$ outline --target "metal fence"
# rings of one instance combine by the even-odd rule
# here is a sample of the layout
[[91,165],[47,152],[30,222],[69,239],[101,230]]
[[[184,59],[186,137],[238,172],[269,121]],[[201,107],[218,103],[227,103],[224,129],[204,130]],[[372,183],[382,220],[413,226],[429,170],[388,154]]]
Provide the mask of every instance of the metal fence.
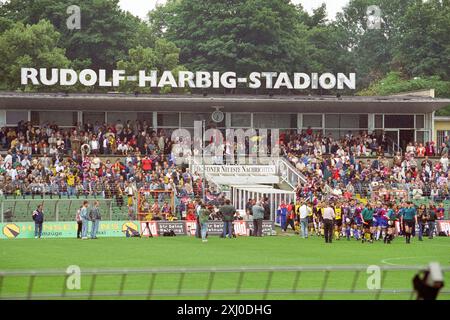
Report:
[[[379,286],[374,288],[369,286],[368,266],[320,266],[225,268],[194,268],[188,269],[178,268],[142,269],[83,269],[76,272],[72,265],[70,270],[10,271],[0,270],[0,299],[102,299],[109,298],[132,299],[217,299],[319,299],[368,299],[372,300],[387,299],[412,299],[416,298],[412,283],[413,276],[427,267],[422,266],[379,266]],[[443,288],[440,293],[440,299],[450,299],[450,290]],[[450,267],[440,268],[449,281]]]
[[[127,203],[127,196],[120,199],[113,198],[108,200],[101,196],[88,196],[78,197],[74,196],[66,197],[60,197],[56,196],[52,197],[47,196],[43,197],[14,197],[0,198],[0,223],[17,222],[27,222],[32,221],[32,213],[40,203],[44,205],[45,221],[75,221],[76,213],[81,206],[84,200],[91,202],[95,200],[99,201],[102,218],[106,220],[114,221],[127,220],[129,217],[129,211]],[[174,196],[174,206],[173,211],[180,219],[182,212],[186,210],[180,205],[188,199],[193,199],[193,196]],[[137,201],[133,200],[133,206],[134,210],[133,214],[136,218],[138,212],[137,207]]]

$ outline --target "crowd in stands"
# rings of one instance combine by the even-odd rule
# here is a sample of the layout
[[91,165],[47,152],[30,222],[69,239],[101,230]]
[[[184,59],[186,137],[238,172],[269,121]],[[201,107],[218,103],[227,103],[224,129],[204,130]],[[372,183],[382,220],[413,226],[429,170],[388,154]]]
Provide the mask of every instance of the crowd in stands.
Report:
[[[450,199],[449,188],[449,165],[448,152],[450,148],[450,141],[447,136],[438,155],[433,142],[424,144],[418,143],[408,145],[404,153],[397,152],[393,157],[386,157],[386,149],[382,138],[378,138],[374,135],[364,134],[355,137],[350,133],[340,139],[336,140],[329,136],[324,136],[305,131],[300,134],[293,134],[286,138],[281,147],[283,153],[289,160],[307,179],[307,183],[297,188],[298,196],[305,197],[328,195],[339,197],[351,198],[357,195],[367,198],[377,198],[387,201],[396,198],[422,199],[428,197],[437,202]],[[369,159],[361,158],[362,154],[369,155],[373,156]],[[429,157],[437,155],[440,159],[432,161]]]
[[[114,199],[119,207],[133,204],[137,190],[160,190],[173,191],[176,199],[176,208],[169,208],[173,213],[183,211],[189,199],[202,196],[203,181],[197,173],[191,173],[188,168],[177,166],[170,155],[171,143],[164,130],[155,131],[150,128],[145,121],[133,123],[129,122],[123,124],[119,121],[114,124],[104,125],[86,123],[70,129],[62,129],[53,124],[36,127],[24,122],[13,128],[3,128],[0,132],[0,142],[7,154],[0,157],[0,194],[7,196],[46,195],[75,197],[86,196],[97,196],[109,199]],[[217,194],[214,190],[206,189],[206,196],[211,199],[217,199]],[[109,155],[102,158],[98,155]]]
[[[154,131],[146,121],[125,122],[118,121],[112,124],[88,123],[70,128],[60,128],[54,123],[35,127],[30,122],[20,122],[17,127],[1,128],[0,133],[0,143],[7,155],[0,156],[0,194],[17,196],[49,194],[63,196],[82,196],[91,195],[114,199],[119,206],[129,205],[129,199],[138,189],[149,190],[173,190],[177,198],[191,199],[203,197],[203,181],[199,174],[175,164],[171,152],[172,144],[170,135],[163,130]],[[416,199],[428,197],[437,202],[449,199],[449,159],[450,141],[448,136],[438,150],[434,143],[409,143],[404,153],[396,153],[393,157],[386,157],[389,140],[384,134],[379,135],[364,133],[355,136],[350,132],[339,139],[308,129],[301,132],[282,132],[279,143],[281,152],[305,177],[307,182],[297,188],[298,197],[307,198],[329,196],[353,198],[357,195],[368,198],[375,197],[387,200],[397,197]],[[205,191],[208,199],[224,199],[211,187]],[[188,200],[177,202],[177,207],[169,210],[186,211]],[[428,159],[435,156],[441,157],[438,161]],[[224,146],[225,155],[228,149]]]

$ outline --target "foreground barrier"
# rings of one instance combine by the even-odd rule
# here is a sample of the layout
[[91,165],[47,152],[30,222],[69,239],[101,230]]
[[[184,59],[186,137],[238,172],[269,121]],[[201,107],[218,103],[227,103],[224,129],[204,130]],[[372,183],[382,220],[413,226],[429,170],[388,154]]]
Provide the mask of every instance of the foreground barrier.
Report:
[[[0,270],[0,299],[71,299],[75,298],[88,299],[113,297],[117,298],[152,299],[175,297],[210,299],[273,299],[277,298],[304,299],[386,299],[412,299],[416,297],[413,287],[413,278],[418,272],[425,271],[427,267],[423,266],[303,266],[288,267],[206,268],[116,269],[81,269],[76,266],[71,266],[66,270],[42,270],[12,271]],[[441,299],[449,299],[450,290],[443,288],[440,293]],[[439,267],[448,282],[450,267]]]

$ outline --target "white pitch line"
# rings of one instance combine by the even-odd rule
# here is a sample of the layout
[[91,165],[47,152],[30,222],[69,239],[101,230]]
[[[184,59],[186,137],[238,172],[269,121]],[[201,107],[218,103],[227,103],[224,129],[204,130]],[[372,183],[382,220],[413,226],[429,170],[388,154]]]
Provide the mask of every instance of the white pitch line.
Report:
[[[411,259],[419,258],[416,256],[413,257],[400,257],[388,258],[381,260],[381,264],[382,263],[394,266],[399,266],[403,264],[398,264],[387,262],[389,259],[389,261],[392,260]],[[433,256],[420,256],[420,258],[429,257],[435,257]]]

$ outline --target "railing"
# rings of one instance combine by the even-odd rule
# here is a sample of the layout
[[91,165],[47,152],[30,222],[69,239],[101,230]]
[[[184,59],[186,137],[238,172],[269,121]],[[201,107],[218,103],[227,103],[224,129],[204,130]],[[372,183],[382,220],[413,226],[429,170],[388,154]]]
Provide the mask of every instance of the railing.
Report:
[[[75,298],[88,299],[98,298],[157,299],[168,297],[183,297],[187,299],[201,298],[206,299],[272,299],[276,298],[315,299],[376,299],[412,299],[416,296],[412,284],[412,279],[418,272],[425,271],[428,267],[420,266],[327,266],[264,267],[194,268],[126,269],[80,269],[76,266],[71,266],[66,270],[22,270],[18,271],[0,270],[0,299],[71,299]],[[450,290],[441,289],[440,295],[445,299],[449,298]],[[446,266],[441,269],[447,282],[450,268]]]
[[[4,198],[0,197],[0,223],[17,222],[28,222],[32,221],[31,217],[32,213],[40,203],[44,205],[45,221],[74,221],[77,211],[85,200],[91,202],[95,200],[99,201],[101,214],[103,219],[113,221],[117,221],[126,220],[130,218],[128,210],[127,197],[125,194],[122,198],[118,198],[106,199],[101,196],[85,196],[81,197],[71,196],[60,197],[56,196],[51,197],[47,196],[37,197],[33,198],[29,196],[25,197],[12,197]],[[172,211],[181,219],[181,212],[179,206],[182,200],[186,198],[193,199],[193,196],[174,196],[175,206]],[[134,210],[133,215],[137,216],[137,209],[136,207],[137,201],[134,201]]]
[[281,182],[285,182],[294,190],[295,190],[299,183],[304,185],[307,181],[307,180],[304,175],[299,172],[287,159],[280,157],[277,161],[277,166],[278,170],[281,180]]

